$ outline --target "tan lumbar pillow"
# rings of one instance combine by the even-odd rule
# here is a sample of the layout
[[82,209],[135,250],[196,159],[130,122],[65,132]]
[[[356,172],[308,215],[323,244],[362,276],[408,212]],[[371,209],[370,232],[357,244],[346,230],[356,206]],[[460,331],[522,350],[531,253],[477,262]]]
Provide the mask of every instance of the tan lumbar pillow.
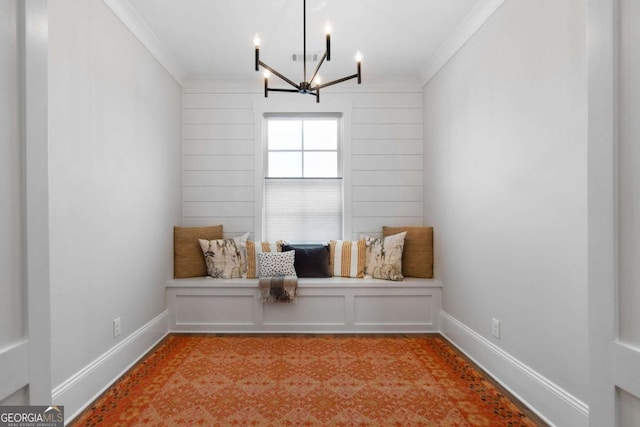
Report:
[[405,231],[407,232],[404,245],[402,260],[402,267],[403,275],[407,277],[429,278],[433,278],[433,227],[393,227],[383,226],[383,236],[390,236]]
[[207,276],[207,270],[204,256],[199,243],[199,239],[210,240],[223,239],[223,225],[216,225],[207,227],[174,227],[174,278],[183,278]]

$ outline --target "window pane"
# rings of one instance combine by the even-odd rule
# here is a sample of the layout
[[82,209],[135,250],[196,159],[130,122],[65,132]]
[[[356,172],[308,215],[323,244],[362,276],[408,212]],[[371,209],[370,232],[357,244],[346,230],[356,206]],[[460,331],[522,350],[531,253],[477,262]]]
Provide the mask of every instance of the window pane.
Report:
[[337,139],[337,120],[306,120],[304,123],[304,148],[314,150],[337,150],[338,146]]
[[304,152],[304,177],[338,177],[338,163],[337,159],[338,157],[337,152]]
[[298,150],[302,149],[302,122],[299,120],[268,120],[268,150],[289,150],[291,149]]
[[268,177],[300,177],[302,173],[302,152],[270,152],[268,155]]

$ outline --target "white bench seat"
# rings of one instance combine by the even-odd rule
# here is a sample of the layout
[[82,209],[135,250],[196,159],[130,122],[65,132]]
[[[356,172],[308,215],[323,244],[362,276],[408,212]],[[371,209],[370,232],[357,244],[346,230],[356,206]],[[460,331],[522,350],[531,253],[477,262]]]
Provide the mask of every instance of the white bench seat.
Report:
[[166,296],[170,319],[169,329],[173,332],[254,333],[264,332],[319,333],[404,333],[435,332],[439,330],[438,319],[441,306],[441,282],[434,279],[407,278],[399,282],[368,278],[358,279],[336,277],[326,278],[299,278],[298,298],[294,304],[262,303],[258,295],[258,279],[217,279],[199,277],[186,279],[174,279],[166,282]]

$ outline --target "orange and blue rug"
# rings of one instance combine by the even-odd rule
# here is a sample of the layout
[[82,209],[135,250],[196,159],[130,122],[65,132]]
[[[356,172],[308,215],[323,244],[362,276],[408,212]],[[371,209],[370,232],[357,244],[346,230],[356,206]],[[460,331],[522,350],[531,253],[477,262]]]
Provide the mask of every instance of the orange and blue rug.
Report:
[[443,338],[437,335],[379,336],[302,335],[270,336],[170,335],[153,351],[119,380],[70,425],[75,426],[409,426],[540,426],[466,360]]

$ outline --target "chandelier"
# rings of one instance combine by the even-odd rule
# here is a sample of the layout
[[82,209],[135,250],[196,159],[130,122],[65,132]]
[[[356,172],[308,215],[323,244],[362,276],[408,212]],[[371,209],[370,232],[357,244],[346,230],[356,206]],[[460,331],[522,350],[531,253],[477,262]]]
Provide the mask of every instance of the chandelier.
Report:
[[[356,55],[356,74],[325,83],[321,83],[318,73],[325,60],[330,62],[331,58],[331,29],[328,24],[325,30],[326,36],[326,49],[315,70],[308,81],[307,78],[306,20],[306,0],[303,1],[303,81],[297,84],[295,82],[265,63],[260,58],[260,40],[257,34],[254,39],[255,51],[255,71],[259,71],[261,65],[264,69],[264,96],[267,97],[269,92],[285,92],[307,94],[312,95],[316,97],[316,102],[320,102],[320,89],[357,78],[357,83],[361,85],[361,67],[362,57],[359,51]],[[294,88],[289,89],[269,87],[269,78],[272,73]]]

